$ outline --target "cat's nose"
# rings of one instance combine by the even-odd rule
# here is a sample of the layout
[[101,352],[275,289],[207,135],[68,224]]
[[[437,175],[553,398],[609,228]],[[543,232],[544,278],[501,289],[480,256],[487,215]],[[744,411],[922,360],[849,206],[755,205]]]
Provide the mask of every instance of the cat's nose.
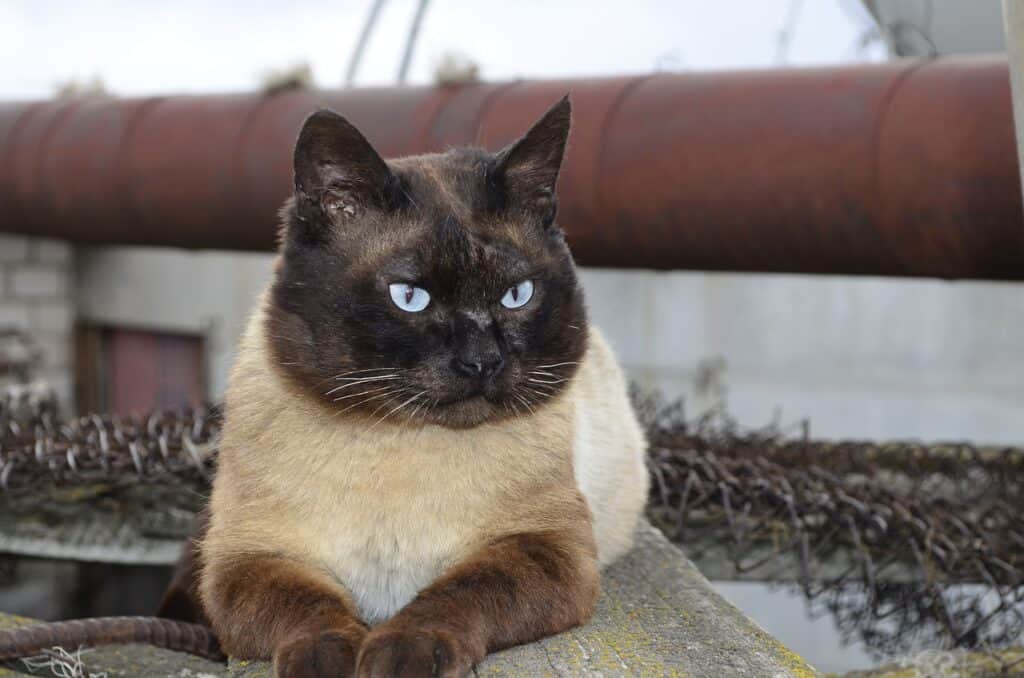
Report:
[[504,360],[499,352],[470,355],[459,355],[454,361],[455,370],[464,376],[480,379],[488,379],[501,370],[504,365]]

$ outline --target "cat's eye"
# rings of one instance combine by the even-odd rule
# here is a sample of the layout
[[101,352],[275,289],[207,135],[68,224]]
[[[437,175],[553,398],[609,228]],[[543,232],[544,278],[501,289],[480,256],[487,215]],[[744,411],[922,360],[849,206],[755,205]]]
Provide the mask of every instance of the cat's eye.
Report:
[[393,283],[389,285],[390,297],[397,307],[404,311],[412,313],[419,312],[425,309],[428,305],[430,301],[430,295],[425,289],[404,283]]
[[530,301],[533,295],[534,287],[532,281],[526,280],[508,289],[501,300],[501,304],[505,307],[511,309],[520,308]]

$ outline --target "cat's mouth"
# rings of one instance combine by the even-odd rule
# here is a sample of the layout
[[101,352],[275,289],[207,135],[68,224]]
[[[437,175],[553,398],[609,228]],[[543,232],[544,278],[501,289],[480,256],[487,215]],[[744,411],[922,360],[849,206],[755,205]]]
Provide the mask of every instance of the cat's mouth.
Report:
[[423,413],[426,418],[436,423],[454,428],[467,428],[511,417],[522,416],[532,413],[538,403],[515,398],[516,388],[497,382],[469,385],[463,389],[437,398],[429,409]]
[[439,401],[431,408],[431,412],[427,415],[435,423],[452,428],[471,428],[497,418],[501,408],[489,400],[482,391],[469,395],[464,395]]

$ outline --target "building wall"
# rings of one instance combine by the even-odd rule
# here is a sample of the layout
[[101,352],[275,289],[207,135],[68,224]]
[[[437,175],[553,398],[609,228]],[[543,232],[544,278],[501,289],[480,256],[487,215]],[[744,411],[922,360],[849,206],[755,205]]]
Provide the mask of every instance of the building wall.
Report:
[[59,241],[0,234],[0,328],[14,328],[30,334],[42,352],[41,369],[37,376],[45,380],[54,388],[61,403],[72,404],[72,337],[75,312],[72,284],[73,276],[73,255],[70,245]]
[[[670,396],[685,395],[691,414],[697,414],[724,397],[730,411],[744,425],[763,425],[778,417],[789,424],[807,418],[815,435],[838,438],[966,439],[998,443],[1024,443],[1024,287],[1019,285],[866,278],[593,270],[581,273],[592,320],[604,330],[633,379]],[[222,393],[237,340],[256,297],[269,280],[272,259],[265,255],[126,248],[84,249],[78,267],[77,299],[82,317],[99,322],[199,333],[207,339],[210,394]]]
[[813,434],[831,438],[876,438],[963,439],[993,443],[1024,444],[1024,286],[1016,284],[815,276],[587,271],[584,275],[592,317],[608,334],[634,378],[670,393],[687,394],[691,412],[698,412],[724,393],[730,412],[746,425],[763,425],[777,418],[787,424],[808,418]]
[[191,252],[166,248],[104,247],[82,249],[78,258],[76,296],[77,307],[84,322],[99,325],[196,335],[205,341],[207,392],[211,398],[219,398],[223,393],[235,351],[235,346],[257,297],[270,278],[272,259],[270,255],[217,252]]

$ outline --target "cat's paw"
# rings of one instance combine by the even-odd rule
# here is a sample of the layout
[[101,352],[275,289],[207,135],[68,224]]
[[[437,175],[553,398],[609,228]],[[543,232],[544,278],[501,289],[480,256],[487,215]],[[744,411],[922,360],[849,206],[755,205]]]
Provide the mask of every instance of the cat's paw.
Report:
[[274,653],[274,670],[276,678],[341,678],[355,675],[356,661],[358,649],[355,643],[338,631],[329,630],[295,639],[280,646]]
[[357,674],[360,678],[384,678],[407,677],[420,678],[461,678],[469,673],[474,663],[474,657],[452,634],[445,631],[424,629],[390,629],[383,627],[369,633],[359,651]]

